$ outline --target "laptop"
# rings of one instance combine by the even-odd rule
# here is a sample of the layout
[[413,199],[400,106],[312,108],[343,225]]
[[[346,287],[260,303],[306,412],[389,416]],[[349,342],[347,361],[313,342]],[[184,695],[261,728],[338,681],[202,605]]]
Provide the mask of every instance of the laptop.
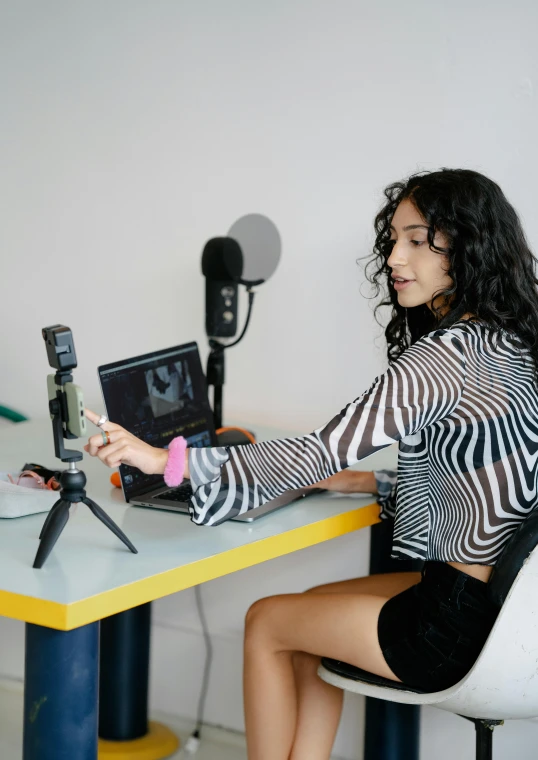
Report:
[[[110,421],[120,425],[137,437],[156,447],[167,448],[174,437],[183,435],[189,447],[206,447],[218,445],[208,394],[197,343],[190,343],[99,366],[98,374],[106,410]],[[119,469],[124,498],[130,505],[188,513],[192,488],[187,480],[174,489],[166,486],[162,475],[146,475],[136,468],[121,464]],[[321,489],[293,489],[264,505],[230,519],[248,523],[301,498],[317,493]]]

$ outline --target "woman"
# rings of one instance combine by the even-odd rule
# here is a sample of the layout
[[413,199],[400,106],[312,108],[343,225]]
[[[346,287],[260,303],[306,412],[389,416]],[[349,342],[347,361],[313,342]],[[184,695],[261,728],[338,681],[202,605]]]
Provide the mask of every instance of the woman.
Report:
[[[491,570],[513,531],[537,504],[538,446],[537,360],[538,302],[533,258],[514,210],[496,184],[474,171],[446,170],[419,174],[385,189],[386,202],[375,220],[374,285],[386,281],[390,300],[380,305],[392,305],[392,317],[386,329],[389,367],[367,390],[326,425],[307,436],[233,448],[189,449],[186,457],[184,439],[174,439],[168,452],[151,448],[112,423],[105,423],[111,442],[104,448],[101,434],[91,437],[86,450],[113,468],[124,462],[149,473],[163,473],[170,486],[189,476],[194,489],[191,516],[196,524],[215,525],[241,511],[253,508],[289,489],[319,483],[328,489],[378,491],[382,517],[395,516],[392,557],[424,559],[423,573],[384,574],[329,584],[302,594],[281,595],[257,601],[247,614],[245,639],[244,684],[247,744],[249,760],[329,758],[342,707],[342,692],[316,677],[320,656],[327,656],[424,690],[439,690],[459,681],[474,663],[498,613],[485,594]],[[399,446],[398,474],[387,470],[374,473],[344,472],[347,467],[398,440]]]

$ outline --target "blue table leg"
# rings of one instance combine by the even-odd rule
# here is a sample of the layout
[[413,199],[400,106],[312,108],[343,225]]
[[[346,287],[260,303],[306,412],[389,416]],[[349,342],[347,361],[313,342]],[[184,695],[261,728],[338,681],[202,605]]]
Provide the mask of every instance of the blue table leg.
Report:
[[[366,697],[364,760],[419,760],[420,706],[400,704]],[[420,571],[423,563],[419,561],[394,560],[390,558],[394,522],[390,520],[385,520],[371,527],[370,560],[370,574],[404,571]]]
[[104,619],[101,621],[99,737],[103,739],[117,741],[131,741],[145,736],[148,732],[148,701],[151,617],[151,603],[147,603]]
[[26,625],[24,715],[23,760],[97,760],[98,708],[98,671],[99,623],[97,622],[69,631],[61,631],[31,624]]
[[99,707],[99,760],[119,760],[123,758],[167,758],[179,748],[179,739],[167,726],[148,720],[148,699],[151,617],[151,602],[139,606],[101,620]]

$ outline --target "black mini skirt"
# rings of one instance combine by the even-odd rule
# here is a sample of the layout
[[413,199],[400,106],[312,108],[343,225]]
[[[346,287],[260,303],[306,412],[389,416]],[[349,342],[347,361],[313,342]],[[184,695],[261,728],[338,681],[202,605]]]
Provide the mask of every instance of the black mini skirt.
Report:
[[467,674],[476,660],[493,626],[499,610],[486,596],[487,584],[443,562],[427,561],[424,566],[420,582],[390,599],[382,607],[378,622],[378,638],[385,660],[395,675],[406,685],[427,692],[439,691],[455,684]]

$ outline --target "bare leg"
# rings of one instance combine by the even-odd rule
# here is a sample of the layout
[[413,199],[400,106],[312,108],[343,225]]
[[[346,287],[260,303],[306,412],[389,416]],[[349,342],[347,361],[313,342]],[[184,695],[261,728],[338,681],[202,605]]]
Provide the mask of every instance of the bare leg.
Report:
[[294,652],[293,659],[297,698],[296,726],[290,760],[329,758],[340,720],[343,703],[343,691],[321,680],[317,675],[317,670],[320,663],[320,657],[302,652]]
[[[302,652],[293,654],[298,703],[297,725],[290,760],[300,760],[304,758],[329,758],[340,720],[343,701],[343,691],[324,682],[316,675],[321,657]],[[309,590],[305,593],[361,593],[390,598],[420,581],[420,573],[403,572],[376,575],[323,585]]]
[[420,575],[415,573],[400,573],[366,577],[320,587],[304,594],[290,594],[260,600],[251,607],[246,620],[244,686],[248,760],[325,760],[329,757],[340,717],[342,702],[341,691],[321,681],[316,674],[320,656],[326,656],[342,660],[389,678],[397,679],[385,662],[377,638],[377,619],[381,608],[388,598],[418,582]]

